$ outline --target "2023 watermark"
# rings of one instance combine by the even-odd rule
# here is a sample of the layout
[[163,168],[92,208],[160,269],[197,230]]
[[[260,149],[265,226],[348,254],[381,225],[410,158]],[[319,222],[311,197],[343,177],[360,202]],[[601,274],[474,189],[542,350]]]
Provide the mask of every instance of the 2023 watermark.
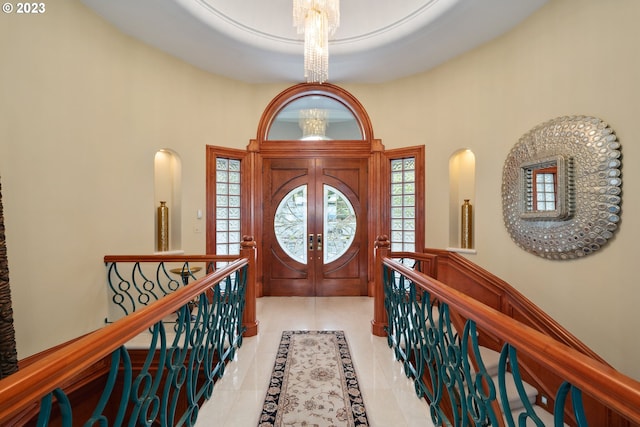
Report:
[[18,14],[42,14],[46,12],[46,3],[42,2],[16,2],[18,3],[5,2],[2,6],[2,11],[7,14],[15,13]]

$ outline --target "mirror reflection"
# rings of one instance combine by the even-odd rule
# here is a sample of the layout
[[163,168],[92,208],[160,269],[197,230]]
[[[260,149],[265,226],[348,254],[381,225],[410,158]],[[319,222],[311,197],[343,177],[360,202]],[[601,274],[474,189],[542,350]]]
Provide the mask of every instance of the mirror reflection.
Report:
[[326,140],[363,140],[364,136],[359,123],[352,111],[336,99],[322,95],[309,95],[294,100],[279,111],[269,129],[267,140],[307,140],[311,141]]
[[557,209],[557,164],[549,167],[532,170],[533,194],[533,202],[532,211],[553,211]]
[[571,217],[571,186],[569,186],[569,172],[573,161],[562,156],[555,156],[521,164],[521,174],[524,206],[520,218],[536,220],[563,220]]

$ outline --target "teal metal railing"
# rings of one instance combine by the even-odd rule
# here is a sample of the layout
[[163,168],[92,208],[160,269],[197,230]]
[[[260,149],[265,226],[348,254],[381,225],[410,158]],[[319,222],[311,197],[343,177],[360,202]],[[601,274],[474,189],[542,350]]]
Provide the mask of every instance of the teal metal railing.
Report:
[[[589,425],[583,400],[586,396],[590,402],[604,405],[606,410],[620,415],[625,421],[618,425],[634,425],[640,421],[640,383],[617,372],[611,368],[495,310],[407,265],[413,265],[397,255],[384,250],[380,259],[382,288],[384,297],[384,328],[388,342],[397,360],[402,362],[406,375],[413,380],[417,395],[428,402],[433,423],[440,426],[544,426],[550,424],[542,419],[542,408],[535,406],[525,388],[525,380],[520,359],[524,357],[564,380],[555,391],[554,404],[551,412],[554,426],[570,425],[585,426]],[[478,337],[482,334],[487,334],[503,343],[496,372],[488,372]],[[598,419],[590,425],[601,425],[602,419]]]
[[[414,380],[417,396],[426,398],[430,404],[432,420],[437,425],[457,426],[472,425],[481,426],[500,425],[498,419],[503,416],[492,403],[502,402],[508,426],[518,425],[510,411],[506,383],[495,384],[484,365],[480,354],[475,321],[467,320],[462,330],[458,331],[452,320],[449,305],[433,299],[432,295],[407,277],[392,267],[384,265],[385,306],[388,317],[387,337],[389,346],[393,348],[396,359],[402,361],[405,373]],[[522,391],[521,399],[525,408],[521,413],[524,418],[529,418],[535,425],[545,427],[524,393],[523,380],[519,374],[516,349],[506,344],[501,355],[499,370],[501,382],[504,378],[507,366],[511,367],[517,388]],[[564,407],[560,407],[560,419],[564,418]],[[575,410],[583,413],[583,409],[579,404]],[[476,366],[472,366],[472,360],[476,360]],[[454,408],[448,414],[446,408]]]
[[111,256],[106,258],[108,288],[111,306],[105,322],[109,323],[148,305],[207,274],[225,266],[238,256],[182,256],[178,255],[170,256],[155,255],[151,256]]
[[[135,305],[126,316],[90,334],[51,352],[24,369],[0,381],[0,425],[22,425],[30,419],[38,426],[56,425],[115,426],[193,426],[201,404],[211,397],[216,382],[224,373],[226,364],[233,359],[242,342],[247,326],[253,328],[246,315],[247,289],[253,287],[255,248],[249,241],[248,250],[240,260],[223,260],[227,265],[163,296],[152,291],[161,287],[143,278],[141,289],[153,295],[156,300]],[[75,407],[69,388],[78,378],[102,365],[106,366],[103,371],[90,377],[101,385],[101,394],[93,399],[97,402],[88,416],[81,417]],[[132,271],[139,272],[146,258],[158,262],[158,257],[141,257]],[[117,271],[116,261],[107,261],[109,274]],[[165,270],[162,265],[177,260],[169,258],[153,268],[157,271]],[[169,318],[171,327],[165,326]],[[184,270],[190,271],[187,263]]]

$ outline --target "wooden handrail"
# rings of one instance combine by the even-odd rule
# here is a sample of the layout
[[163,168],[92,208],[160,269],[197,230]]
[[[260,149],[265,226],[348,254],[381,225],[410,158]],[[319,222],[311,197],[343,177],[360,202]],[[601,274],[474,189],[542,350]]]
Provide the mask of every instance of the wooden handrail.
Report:
[[120,262],[118,263],[127,262],[220,262],[233,261],[238,259],[238,255],[165,255],[159,254],[157,255],[107,255],[103,258],[105,263],[112,262]]
[[420,261],[424,263],[423,268],[419,270],[431,277],[437,278],[438,256],[434,254],[426,253],[404,252],[397,252],[389,252],[389,257],[396,259],[407,258]]
[[[249,264],[249,258],[236,258],[229,265],[201,278],[140,310],[83,337],[58,350],[48,354],[36,362],[0,381],[0,424],[16,415],[22,410],[56,388],[60,384],[68,381],[108,355],[165,317],[167,313],[175,312],[209,288],[214,286],[231,273]],[[159,259],[155,256],[136,257],[135,262],[144,259],[155,261]],[[105,260],[124,262],[121,256],[108,256]],[[201,256],[202,260],[209,261],[212,256]],[[168,261],[170,257],[161,256],[161,260]]]
[[624,375],[607,365],[518,321],[435,279],[397,263],[390,258],[384,257],[382,263],[403,275],[441,301],[446,303],[466,318],[471,319],[481,328],[514,346],[519,353],[525,354],[547,369],[555,373],[582,391],[634,423],[640,424],[640,382]]
[[467,294],[472,296],[488,305],[492,306],[489,301],[483,301],[478,292],[479,288],[488,289],[492,294],[499,293],[501,303],[493,308],[506,314],[516,309],[528,319],[534,328],[603,363],[607,364],[605,360],[564,328],[554,319],[534,304],[515,288],[486,270],[457,253],[444,250],[426,248],[425,251],[432,256],[437,256],[440,267],[437,271],[439,275],[431,276],[458,289],[459,277],[450,277],[456,272],[472,278],[473,285],[471,290]]

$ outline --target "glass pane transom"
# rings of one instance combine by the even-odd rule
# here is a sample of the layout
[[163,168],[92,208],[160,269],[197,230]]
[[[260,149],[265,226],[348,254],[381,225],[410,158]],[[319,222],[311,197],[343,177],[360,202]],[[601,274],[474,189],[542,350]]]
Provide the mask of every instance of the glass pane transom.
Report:
[[308,95],[297,99],[286,105],[278,112],[269,129],[267,140],[305,140],[309,141],[318,140],[363,140],[364,136],[359,122],[355,115],[347,106],[333,98],[321,95]]

